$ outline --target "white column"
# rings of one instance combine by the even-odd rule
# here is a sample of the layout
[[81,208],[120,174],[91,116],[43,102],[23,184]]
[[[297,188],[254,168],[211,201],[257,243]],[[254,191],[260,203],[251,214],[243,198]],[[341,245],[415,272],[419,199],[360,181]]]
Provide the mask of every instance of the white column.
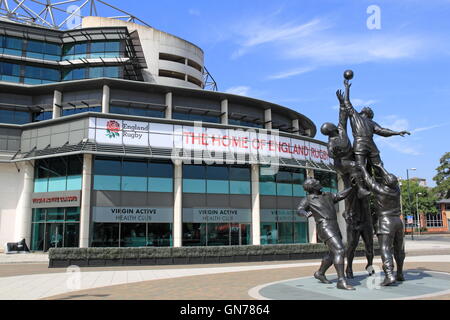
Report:
[[110,88],[108,85],[104,85],[103,87],[102,102],[102,113],[109,113],[110,111]]
[[89,154],[85,154],[84,156],[82,176],[82,194],[80,216],[80,248],[89,248],[90,228],[90,222],[91,200],[92,171],[92,167],[93,157]]
[[172,92],[168,92],[166,95],[165,99],[166,109],[166,113],[165,115],[166,119],[172,119],[173,107],[173,94]]
[[19,199],[16,210],[15,233],[14,237],[17,242],[26,239],[26,244],[30,246],[31,236],[32,210],[31,205],[32,198],[32,194],[34,190],[34,161],[27,161],[18,165],[20,169],[23,174],[23,186],[20,194]]
[[183,197],[182,188],[182,160],[175,160],[174,163],[174,210],[173,233],[173,247],[182,247],[182,207],[183,209],[182,200],[182,195]]
[[265,110],[265,129],[270,130],[272,129],[272,108],[271,110],[270,108]]
[[221,119],[221,123],[225,125],[228,125],[228,106],[229,108],[228,100],[226,99],[221,101],[221,110],[222,114]]
[[292,128],[293,126],[295,133],[293,134],[299,135],[300,133],[299,129],[300,131],[299,119],[296,119],[292,120]]
[[[313,218],[309,218],[308,221],[309,238],[309,242],[313,244],[317,243],[317,232],[315,220]],[[314,178],[314,170],[312,169],[307,169],[307,178]]]
[[[337,216],[339,227],[340,228],[344,243],[348,242],[347,241],[347,227],[346,222],[343,216],[343,214],[345,210],[345,200],[338,202],[338,211]],[[338,188],[339,192],[344,190],[345,188],[343,180],[339,174],[338,177]]]
[[261,226],[260,209],[260,198],[259,177],[259,165],[251,165],[251,175],[252,197],[252,245],[261,245],[260,224]]
[[60,91],[56,90],[54,91],[53,106],[53,114],[52,118],[55,119],[60,118],[62,113],[62,107],[61,109],[62,103],[62,94]]

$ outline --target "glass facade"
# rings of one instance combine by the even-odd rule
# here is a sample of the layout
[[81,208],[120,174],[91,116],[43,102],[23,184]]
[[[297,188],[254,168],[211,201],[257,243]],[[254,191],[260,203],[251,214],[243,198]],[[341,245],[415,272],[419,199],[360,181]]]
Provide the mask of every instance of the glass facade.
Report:
[[110,78],[121,78],[122,68],[118,66],[110,66],[108,67],[93,67],[85,68],[87,67],[70,69],[63,71],[62,80],[63,81],[79,80],[93,78],[109,77]]
[[83,158],[79,156],[75,156],[71,157],[65,157],[37,160],[35,166],[35,171],[34,192],[37,193],[53,192],[72,191],[81,190],[82,184],[82,174]]
[[47,251],[51,248],[60,248],[64,247],[69,248],[79,246],[79,236],[80,208],[51,208],[47,209],[33,209],[32,226],[31,251]]
[[261,123],[257,123],[249,121],[232,119],[233,118],[229,118],[228,120],[228,124],[231,125],[241,126],[257,128],[264,128],[264,125]]
[[266,168],[262,167],[260,170],[260,195],[275,196],[300,197],[307,196],[303,188],[303,185],[306,179],[306,169],[301,169],[279,168],[279,172],[275,172],[270,168]]
[[[173,164],[169,161],[154,161],[97,157],[94,162],[94,178],[93,189],[96,191],[117,191],[133,193],[173,193]],[[93,222],[92,247],[144,247],[148,246],[165,247],[173,245],[172,232],[172,223],[133,223],[129,222],[115,223],[101,223]],[[172,215],[168,217],[168,221],[173,218]]]
[[158,118],[165,118],[165,112],[160,110],[154,110],[152,109],[133,106],[117,106],[111,105],[110,108],[110,113],[115,114],[121,114],[135,116],[151,117]]
[[278,209],[261,209],[261,245],[272,244],[282,244],[305,243],[309,243],[308,234],[308,223],[306,218],[297,216],[296,210]]
[[143,161],[135,160],[122,160],[106,158],[96,158],[94,165],[94,190],[105,191],[123,191],[146,192],[150,192],[173,193],[173,164],[170,162],[156,162],[144,160]]
[[23,124],[30,123],[31,121],[31,113],[27,111],[16,110],[0,109],[0,123],[13,124],[21,125]]
[[248,167],[207,166],[185,165],[183,168],[183,192],[188,193],[226,194],[245,195],[251,195],[251,185],[250,168]]
[[72,60],[81,59],[88,58],[86,59],[105,58],[114,58],[123,57],[125,53],[121,49],[121,43],[118,41],[96,41],[92,42],[82,42],[67,44],[64,45],[63,49],[63,53],[62,60]]
[[214,123],[221,123],[221,121],[220,117],[214,116],[203,115],[188,113],[177,112],[173,112],[172,117],[174,118],[172,119],[191,121],[196,121]]
[[227,166],[183,165],[183,246],[214,246],[247,245],[251,244],[251,177],[250,168],[245,166]]
[[168,247],[173,245],[172,234],[172,224],[166,223],[95,223],[93,227],[93,234],[92,247]]

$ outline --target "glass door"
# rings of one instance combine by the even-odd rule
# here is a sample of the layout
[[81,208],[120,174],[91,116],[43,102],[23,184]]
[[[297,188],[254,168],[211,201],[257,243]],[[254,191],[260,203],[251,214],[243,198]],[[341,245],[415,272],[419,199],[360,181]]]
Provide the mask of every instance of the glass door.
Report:
[[64,224],[60,223],[56,223],[52,224],[47,224],[46,229],[46,246],[43,251],[47,251],[51,248],[59,248],[63,247]]

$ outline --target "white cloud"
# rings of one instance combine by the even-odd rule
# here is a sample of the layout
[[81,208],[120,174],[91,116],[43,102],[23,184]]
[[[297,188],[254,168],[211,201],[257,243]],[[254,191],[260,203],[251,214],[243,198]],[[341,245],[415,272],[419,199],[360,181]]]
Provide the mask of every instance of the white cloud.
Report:
[[244,96],[248,96],[251,89],[250,87],[246,86],[235,86],[237,87],[232,87],[226,90],[225,92],[227,93]]
[[234,30],[238,40],[239,48],[232,54],[232,58],[237,58],[247,53],[251,48],[265,44],[289,41],[295,41],[313,34],[320,29],[325,28],[324,24],[319,19],[315,19],[302,24],[295,24],[291,22],[281,24],[277,22],[273,22],[266,18],[258,18],[251,20],[247,19],[244,23],[237,24]]
[[419,128],[412,130],[412,133],[415,133],[427,131],[443,127],[448,126],[450,126],[450,121],[449,123],[439,124],[431,126]]
[[[379,61],[386,61],[416,57],[428,48],[433,47],[429,42],[434,41],[429,37],[424,37],[418,34],[412,35],[404,32],[376,33],[351,33],[347,32],[339,33],[335,31],[336,27],[332,25],[330,19],[318,18],[302,23],[295,22],[276,21],[272,18],[260,18],[246,19],[245,23],[236,24],[233,29],[235,42],[239,46],[232,54],[232,58],[238,58],[248,53],[254,48],[264,45],[272,57],[280,57],[286,59],[299,60],[312,67],[320,67],[334,65],[348,65]],[[290,73],[286,72],[279,75],[282,76]]]
[[306,73],[313,71],[316,68],[310,67],[303,67],[301,68],[297,68],[287,71],[269,76],[266,78],[269,80],[274,80],[290,78],[291,77]]

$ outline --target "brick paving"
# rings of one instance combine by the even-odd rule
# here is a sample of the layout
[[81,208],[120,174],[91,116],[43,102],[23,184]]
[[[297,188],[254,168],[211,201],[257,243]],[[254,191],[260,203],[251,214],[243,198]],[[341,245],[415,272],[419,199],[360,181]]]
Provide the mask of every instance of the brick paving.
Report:
[[[197,276],[165,280],[159,280],[101,288],[97,289],[80,291],[48,298],[48,300],[254,300],[248,295],[248,291],[252,288],[262,284],[312,275],[317,267],[304,267],[300,268],[292,268],[234,273],[228,273],[215,275]],[[450,264],[446,263],[427,263],[425,267],[423,263],[407,263],[406,268],[410,270],[424,270],[446,272],[450,272]],[[426,300],[450,300],[450,294],[442,297],[423,299]],[[355,272],[363,271],[364,265],[359,264],[354,266]],[[335,273],[331,269],[329,273]]]

